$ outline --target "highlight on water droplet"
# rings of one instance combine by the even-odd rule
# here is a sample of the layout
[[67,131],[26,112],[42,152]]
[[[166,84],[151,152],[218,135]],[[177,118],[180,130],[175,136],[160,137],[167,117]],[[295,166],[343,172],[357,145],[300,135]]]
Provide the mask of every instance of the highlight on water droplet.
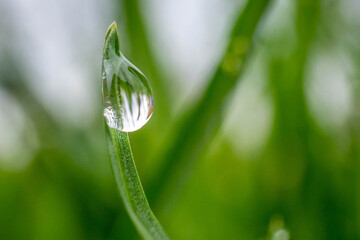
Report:
[[124,57],[120,50],[116,24],[114,21],[110,26],[106,34],[103,53],[102,74],[104,113],[108,126],[126,132],[136,131],[146,124],[152,115],[154,104],[154,100],[151,88],[145,75]]

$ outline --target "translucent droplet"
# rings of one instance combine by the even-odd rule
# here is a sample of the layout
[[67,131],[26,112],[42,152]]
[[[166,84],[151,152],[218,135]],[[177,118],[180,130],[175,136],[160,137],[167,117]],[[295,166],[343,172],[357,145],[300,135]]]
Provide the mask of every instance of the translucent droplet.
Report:
[[103,53],[102,74],[104,105],[104,115],[109,127],[118,129],[125,132],[130,132],[138,130],[147,123],[151,116],[153,111],[154,101],[152,91],[148,82],[144,74],[125,58],[120,51],[116,25],[115,21],[109,28],[106,35]]

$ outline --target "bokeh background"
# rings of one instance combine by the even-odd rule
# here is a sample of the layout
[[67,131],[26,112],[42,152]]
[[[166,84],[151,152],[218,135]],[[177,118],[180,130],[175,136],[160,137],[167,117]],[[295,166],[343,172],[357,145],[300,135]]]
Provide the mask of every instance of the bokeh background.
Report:
[[[43,240],[54,239],[140,239],[123,208],[110,168],[105,142],[102,111],[101,86],[101,67],[102,47],[106,29],[113,20],[117,21],[120,38],[120,47],[125,56],[147,75],[155,93],[155,109],[152,119],[140,130],[130,134],[133,152],[140,176],[146,193],[151,181],[161,173],[160,169],[169,159],[160,157],[171,145],[171,137],[177,133],[177,121],[181,121],[187,111],[202,95],[226,47],[234,21],[241,12],[246,2],[242,0],[113,0],[109,1],[83,0],[0,0],[0,240],[30,239]],[[222,121],[215,135],[204,144],[192,144],[188,152],[200,152],[192,163],[162,182],[164,189],[150,204],[171,239],[327,239],[360,239],[360,13],[360,2],[356,0],[272,0],[258,26],[249,60],[234,89],[228,95],[225,107],[221,113]]]

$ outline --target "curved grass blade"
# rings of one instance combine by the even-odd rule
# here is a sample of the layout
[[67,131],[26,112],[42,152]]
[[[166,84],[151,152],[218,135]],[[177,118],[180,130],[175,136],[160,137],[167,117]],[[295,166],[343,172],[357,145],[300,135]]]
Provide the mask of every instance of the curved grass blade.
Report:
[[[126,62],[125,70],[124,68],[125,58],[120,59],[121,56],[116,24],[115,21],[109,28],[106,34],[103,55],[103,64],[102,68],[103,88],[104,105],[105,111],[109,106],[117,110],[115,115],[104,114],[105,128],[105,132],[110,158],[112,170],[126,210],[137,229],[143,238],[147,240],[157,239],[158,240],[169,239],[158,221],[151,210],[142,187],[131,151],[129,139],[127,133],[118,129],[118,124],[113,123],[119,120],[123,125],[122,116],[130,119],[134,115],[121,109],[127,104],[121,94],[125,94],[125,97],[130,96],[129,92],[133,95],[139,93],[136,91],[147,91],[151,88],[145,88],[141,79],[133,76],[134,73],[123,72],[131,67],[130,63]],[[119,84],[132,82],[131,90],[125,91]],[[118,74],[119,70],[123,75],[124,80],[115,81],[119,78]],[[131,79],[127,79],[130,75]],[[111,86],[108,86],[109,82]]]
[[[263,0],[253,1],[249,0],[236,21],[232,32],[228,46],[206,90],[201,98],[175,128],[177,132],[172,134],[174,136],[169,147],[161,157],[164,165],[156,175],[154,180],[150,183],[148,195],[150,202],[157,202],[168,188],[168,183],[179,182],[178,180],[174,180],[175,176],[182,178],[187,175],[185,169],[190,169],[195,159],[198,157],[215,134],[221,123],[223,110],[227,99],[239,79],[244,69],[245,63],[248,61],[255,31],[271,0]],[[183,182],[184,178],[179,181]],[[176,186],[171,189],[176,189]]]
[[126,133],[110,127],[105,123],[105,133],[108,146],[112,170],[122,199],[126,209],[130,217],[137,229],[144,239],[148,240],[152,239],[161,240],[169,239],[159,222],[151,210],[142,187],[135,164],[131,150],[128,134]]

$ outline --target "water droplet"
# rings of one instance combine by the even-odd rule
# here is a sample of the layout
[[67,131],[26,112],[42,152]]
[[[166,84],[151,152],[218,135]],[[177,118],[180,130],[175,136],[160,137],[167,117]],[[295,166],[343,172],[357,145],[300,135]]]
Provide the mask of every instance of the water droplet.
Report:
[[102,74],[104,105],[104,115],[109,127],[118,129],[124,132],[130,132],[138,130],[147,123],[151,116],[153,111],[154,101],[151,88],[144,74],[125,58],[120,51],[116,25],[115,21],[109,28],[106,35],[103,53]]

